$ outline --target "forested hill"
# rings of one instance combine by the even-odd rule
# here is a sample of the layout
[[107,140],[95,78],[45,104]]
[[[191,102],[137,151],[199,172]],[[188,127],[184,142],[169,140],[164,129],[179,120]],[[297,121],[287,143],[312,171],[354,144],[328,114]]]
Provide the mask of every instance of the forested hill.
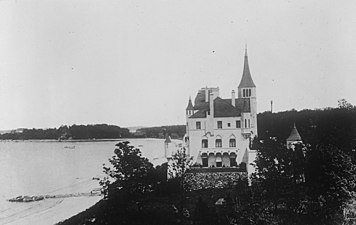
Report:
[[97,124],[95,125],[82,125],[62,126],[58,128],[42,129],[23,129],[19,132],[15,132],[7,133],[0,135],[0,139],[15,140],[45,139],[60,140],[68,140],[75,139],[73,140],[84,139],[104,139],[127,138],[132,137],[132,135],[128,129],[113,125],[101,124]]
[[[332,144],[344,150],[350,151],[356,147],[356,108],[350,107],[348,108],[341,108],[317,110],[288,111],[275,113],[267,112],[258,114],[258,134],[261,139],[269,137],[275,137],[283,142],[288,137],[295,121],[298,130],[305,143],[314,144],[322,143],[327,144]],[[58,128],[44,129],[22,129],[16,132],[6,133],[0,135],[0,139],[18,140],[41,139],[65,140],[72,139],[76,140],[81,139],[103,139],[126,138],[163,138],[168,135],[175,139],[182,139],[186,131],[185,125],[177,125],[139,128],[135,133],[130,133],[128,129],[113,125],[101,124],[95,125],[82,125],[62,126]]]
[[147,127],[138,129],[135,134],[135,136],[139,137],[150,138],[164,138],[166,134],[167,135],[174,139],[182,139],[186,132],[186,126],[184,125],[173,125],[169,126],[149,127]]
[[313,144],[331,144],[344,150],[350,151],[356,147],[356,108],[352,107],[353,108],[341,108],[317,110],[288,111],[275,113],[268,112],[260,113],[258,116],[258,134],[261,139],[269,137],[275,137],[283,142],[290,134],[294,121],[295,123],[304,143]]

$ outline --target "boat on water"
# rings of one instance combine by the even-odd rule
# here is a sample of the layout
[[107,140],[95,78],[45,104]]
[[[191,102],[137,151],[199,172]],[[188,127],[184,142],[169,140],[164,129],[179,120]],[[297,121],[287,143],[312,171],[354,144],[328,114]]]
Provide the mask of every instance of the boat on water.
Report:
[[65,149],[75,149],[75,146],[64,146]]

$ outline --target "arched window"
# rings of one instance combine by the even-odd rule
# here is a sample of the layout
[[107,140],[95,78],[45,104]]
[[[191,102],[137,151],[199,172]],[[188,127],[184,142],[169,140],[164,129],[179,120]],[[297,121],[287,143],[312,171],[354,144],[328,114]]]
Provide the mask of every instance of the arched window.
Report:
[[217,148],[221,148],[222,146],[222,140],[220,136],[217,136],[215,142],[215,147]]
[[208,148],[208,139],[205,135],[202,139],[202,148]]
[[229,141],[229,147],[236,147],[236,139],[234,138],[230,138]]
[[217,153],[216,156],[216,167],[222,167],[222,157],[221,153]]

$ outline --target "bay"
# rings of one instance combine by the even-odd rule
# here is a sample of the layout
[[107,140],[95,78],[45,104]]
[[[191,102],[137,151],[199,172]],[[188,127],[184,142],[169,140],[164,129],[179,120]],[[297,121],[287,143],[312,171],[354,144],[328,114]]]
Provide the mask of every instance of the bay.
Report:
[[[53,224],[84,210],[97,202],[101,197],[76,197],[61,199],[47,199],[43,201],[28,203],[18,203],[8,202],[7,199],[22,195],[51,195],[66,194],[87,193],[100,187],[98,181],[104,176],[103,169],[103,164],[109,165],[108,159],[112,157],[115,145],[120,140],[112,140],[108,141],[60,141],[0,141],[0,224]],[[140,149],[143,156],[148,158],[155,166],[165,162],[164,153],[164,139],[128,139],[132,145]]]

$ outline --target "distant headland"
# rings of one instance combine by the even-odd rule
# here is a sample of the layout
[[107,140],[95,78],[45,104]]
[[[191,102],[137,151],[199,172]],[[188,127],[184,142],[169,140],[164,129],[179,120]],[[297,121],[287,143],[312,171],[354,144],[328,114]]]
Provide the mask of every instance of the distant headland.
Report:
[[139,127],[133,130],[128,128],[124,128],[116,125],[101,124],[87,125],[74,125],[69,126],[63,125],[57,128],[38,129],[32,128],[33,129],[22,128],[13,130],[3,131],[0,132],[0,140],[46,140],[69,141],[96,141],[115,140],[123,138],[164,138],[166,134],[176,139],[181,139],[185,133],[185,125],[177,125],[153,127]]

